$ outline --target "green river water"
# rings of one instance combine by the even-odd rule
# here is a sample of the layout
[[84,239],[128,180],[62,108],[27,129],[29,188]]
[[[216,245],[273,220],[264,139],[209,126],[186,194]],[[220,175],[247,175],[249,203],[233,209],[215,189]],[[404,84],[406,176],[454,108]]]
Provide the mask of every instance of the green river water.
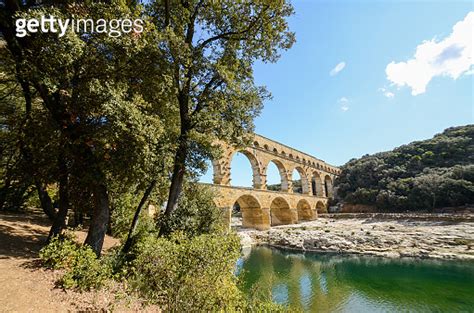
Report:
[[246,291],[264,297],[271,297],[275,302],[309,312],[474,312],[474,262],[464,261],[445,261],[410,259],[389,259],[385,258],[291,252],[265,247],[257,247],[239,261],[238,270]]

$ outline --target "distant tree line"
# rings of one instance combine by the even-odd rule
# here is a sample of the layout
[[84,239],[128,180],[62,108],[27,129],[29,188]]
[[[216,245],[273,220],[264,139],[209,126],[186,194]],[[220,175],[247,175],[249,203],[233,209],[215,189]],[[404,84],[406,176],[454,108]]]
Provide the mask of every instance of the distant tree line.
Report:
[[450,128],[428,140],[418,141],[396,148],[391,151],[367,155],[359,159],[352,159],[341,168],[342,172],[335,182],[338,198],[346,203],[372,205],[381,210],[393,211],[412,210],[432,210],[443,207],[453,207],[474,204],[474,125],[463,126]]

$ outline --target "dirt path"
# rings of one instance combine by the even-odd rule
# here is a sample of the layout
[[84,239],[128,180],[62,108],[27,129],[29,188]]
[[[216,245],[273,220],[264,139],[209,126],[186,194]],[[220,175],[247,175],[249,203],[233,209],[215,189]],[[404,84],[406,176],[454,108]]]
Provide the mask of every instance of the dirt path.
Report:
[[[113,310],[122,311],[134,311],[140,309],[132,303],[122,307],[116,303],[116,291],[112,292],[106,291],[81,293],[63,290],[55,287],[55,282],[59,277],[59,273],[44,269],[38,266],[38,253],[46,240],[49,229],[49,221],[39,214],[18,215],[0,213],[0,312],[52,312]],[[104,246],[105,250],[118,243],[116,239],[107,236]],[[85,232],[75,232],[79,239],[85,238]]]

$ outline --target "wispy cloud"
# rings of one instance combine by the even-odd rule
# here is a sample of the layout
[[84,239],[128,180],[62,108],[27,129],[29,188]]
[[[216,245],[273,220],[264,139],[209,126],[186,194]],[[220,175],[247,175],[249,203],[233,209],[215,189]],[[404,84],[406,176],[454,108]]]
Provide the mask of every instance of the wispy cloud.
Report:
[[384,87],[380,88],[378,90],[383,93],[384,96],[388,98],[392,98],[396,95],[394,93],[388,90]]
[[339,104],[342,111],[345,112],[349,110],[349,104],[350,102],[348,98],[344,97],[343,97],[338,100],[338,104]]
[[473,50],[474,11],[468,13],[464,20],[460,21],[453,26],[452,33],[444,39],[438,42],[434,39],[426,41],[417,46],[415,54],[413,58],[406,61],[397,63],[393,61],[387,65],[386,70],[387,79],[399,87],[406,86],[410,87],[414,96],[425,93],[427,86],[434,76],[447,76],[453,79],[459,78],[462,74],[466,74],[472,71],[471,67],[474,63]]
[[346,64],[343,60],[342,62],[338,63],[330,72],[330,75],[333,76],[337,75],[340,72],[345,68]]

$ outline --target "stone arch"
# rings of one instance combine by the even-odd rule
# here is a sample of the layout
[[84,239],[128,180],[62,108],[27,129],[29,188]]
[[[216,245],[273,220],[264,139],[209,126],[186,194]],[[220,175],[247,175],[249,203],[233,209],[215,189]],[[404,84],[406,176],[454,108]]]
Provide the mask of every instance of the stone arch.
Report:
[[311,209],[311,207],[308,201],[304,199],[301,199],[297,204],[298,221],[307,220],[312,220],[313,218],[313,213]]
[[267,164],[265,168],[265,175],[267,175],[268,167],[270,164],[271,163],[275,164],[279,172],[280,176],[280,182],[281,186],[280,190],[283,191],[287,191],[289,190],[289,186],[286,168],[285,168],[284,164],[280,161],[275,159],[271,159]]
[[[292,177],[293,175],[294,170],[296,170],[299,174],[301,178],[302,192],[302,194],[309,194],[309,188],[308,179],[306,174],[302,167],[298,166],[295,166],[291,172]],[[293,177],[290,178],[293,180]]]
[[271,203],[270,208],[270,214],[271,226],[283,225],[290,224],[297,222],[290,207],[288,203],[284,198],[280,197],[276,197]]
[[322,181],[320,176],[318,172],[314,171],[312,175],[312,182],[311,180],[312,187],[312,193],[314,196],[323,197],[325,196],[324,191]]
[[251,195],[241,195],[234,203],[234,207],[236,203],[240,207],[240,211],[242,215],[242,227],[249,228],[263,229],[267,229],[269,224],[268,217],[265,217],[264,211],[258,199]]
[[316,209],[317,213],[323,213],[327,211],[325,204],[321,201],[318,201],[316,205]]
[[326,197],[331,198],[333,197],[333,183],[331,177],[328,175],[326,175],[324,179],[324,188]]
[[252,181],[253,188],[258,189],[262,188],[262,180],[260,174],[260,166],[258,161],[256,157],[250,152],[246,150],[237,150],[232,154],[229,160],[229,175],[232,171],[231,166],[233,157],[239,152],[245,156],[246,156],[249,161],[251,165],[253,183]]

